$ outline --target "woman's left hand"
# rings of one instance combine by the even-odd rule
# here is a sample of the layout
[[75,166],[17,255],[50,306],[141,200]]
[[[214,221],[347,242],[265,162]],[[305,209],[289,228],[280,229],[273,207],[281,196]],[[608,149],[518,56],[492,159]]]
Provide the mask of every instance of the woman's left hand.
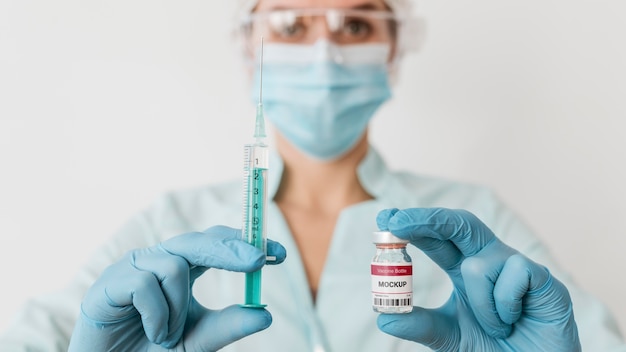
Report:
[[577,351],[581,350],[569,292],[563,284],[550,274],[548,270],[505,244],[483,223],[475,216],[467,211],[438,208],[415,208],[406,210],[390,209],[381,211],[376,219],[380,230],[388,230],[398,237],[408,240],[426,254],[446,272],[452,281],[454,288],[448,301],[441,307],[434,309],[415,307],[411,314],[381,314],[378,319],[378,326],[383,332],[425,345],[436,351]]

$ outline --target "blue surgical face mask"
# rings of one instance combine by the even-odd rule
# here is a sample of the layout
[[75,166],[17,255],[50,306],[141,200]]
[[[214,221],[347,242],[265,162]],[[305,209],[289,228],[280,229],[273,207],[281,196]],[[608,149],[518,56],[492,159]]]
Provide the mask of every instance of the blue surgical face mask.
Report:
[[[275,44],[266,44],[264,50],[262,85],[263,85],[263,104],[266,118],[275,126],[279,133],[302,152],[314,158],[322,160],[330,160],[338,158],[350,150],[364,134],[369,121],[378,108],[391,96],[387,71],[387,61],[390,49],[388,45],[380,44],[364,44],[345,46],[337,46],[324,41],[320,41],[313,45]],[[259,75],[257,71],[253,94],[254,100],[258,99]]]

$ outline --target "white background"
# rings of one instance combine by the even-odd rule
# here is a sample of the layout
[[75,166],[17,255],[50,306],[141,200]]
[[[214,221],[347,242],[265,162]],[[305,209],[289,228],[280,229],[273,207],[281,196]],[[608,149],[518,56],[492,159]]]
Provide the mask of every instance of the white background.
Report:
[[[228,34],[234,1],[159,1],[1,0],[0,7],[0,273],[1,280],[0,329],[4,329],[19,306],[28,297],[59,288],[67,282],[92,251],[133,214],[164,192],[240,176],[241,147],[251,134],[253,111],[237,53]],[[582,285],[602,299],[615,313],[626,332],[625,229],[626,170],[624,129],[626,114],[626,2],[618,0],[501,1],[495,0],[453,1],[421,0],[418,12],[426,18],[429,31],[422,51],[404,61],[394,100],[383,108],[373,122],[372,139],[392,167],[490,185],[540,234],[561,262]]]

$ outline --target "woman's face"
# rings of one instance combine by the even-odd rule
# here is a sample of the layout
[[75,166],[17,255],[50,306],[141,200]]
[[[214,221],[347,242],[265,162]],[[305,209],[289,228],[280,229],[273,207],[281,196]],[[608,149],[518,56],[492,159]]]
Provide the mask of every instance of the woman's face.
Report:
[[[245,35],[250,62],[263,64],[253,66],[254,71],[263,67],[263,82],[260,74],[256,74],[254,87],[263,88],[263,105],[268,119],[274,126],[280,139],[287,142],[282,144],[318,160],[334,160],[353,149],[357,144],[366,146],[366,129],[377,108],[391,96],[388,81],[387,63],[393,56],[398,20],[382,0],[260,0],[255,8],[248,14],[242,17],[242,31]],[[266,56],[261,57],[260,43],[265,43]]]

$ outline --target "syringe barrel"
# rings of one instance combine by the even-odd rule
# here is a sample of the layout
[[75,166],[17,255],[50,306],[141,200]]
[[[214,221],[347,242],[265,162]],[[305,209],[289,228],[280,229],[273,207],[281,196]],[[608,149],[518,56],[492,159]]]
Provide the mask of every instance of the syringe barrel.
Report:
[[[243,223],[242,232],[243,240],[261,250],[267,255],[267,245],[266,219],[267,193],[268,153],[268,149],[266,145],[259,143],[244,145],[244,164]],[[246,286],[244,307],[259,308],[266,307],[261,302],[261,292],[262,268],[254,272],[246,273],[245,278],[245,286]]]

